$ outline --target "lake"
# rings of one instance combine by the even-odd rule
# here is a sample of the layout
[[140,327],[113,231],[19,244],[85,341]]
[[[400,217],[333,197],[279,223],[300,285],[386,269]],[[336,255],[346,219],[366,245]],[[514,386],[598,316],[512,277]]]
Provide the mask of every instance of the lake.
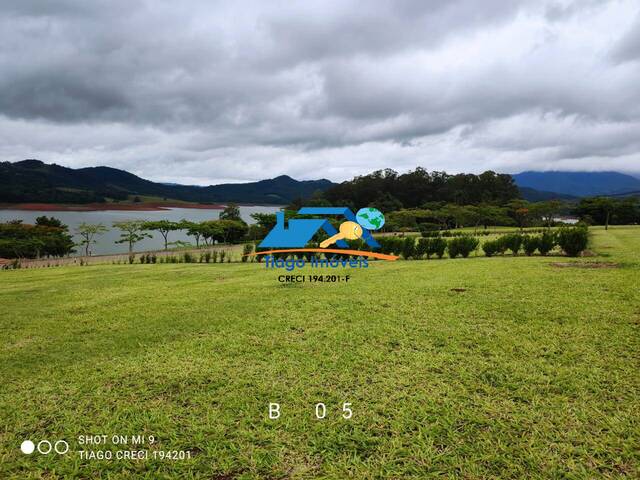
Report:
[[[113,222],[128,220],[147,220],[151,221],[162,220],[178,221],[182,219],[197,222],[218,219],[222,210],[209,209],[171,208],[163,211],[120,211],[116,210],[75,212],[71,211],[36,211],[14,210],[0,210],[0,224],[10,220],[19,219],[28,224],[34,224],[36,218],[43,215],[60,219],[64,224],[68,225],[70,234],[74,234],[76,228],[82,222],[93,224],[101,223],[110,230],[96,237],[97,243],[91,246],[92,255],[123,253],[128,253],[128,244],[116,244],[115,241],[119,239],[120,231],[112,227]],[[249,216],[254,213],[275,213],[281,209],[277,206],[239,206],[241,219],[251,225],[256,222]],[[137,243],[134,247],[135,252],[164,249],[164,240],[158,232],[148,232],[154,236]],[[175,231],[169,233],[169,242],[180,241],[196,244],[193,237],[189,237],[185,231]],[[77,256],[82,251],[82,247],[77,247]],[[79,237],[74,235],[74,240],[79,242]]]

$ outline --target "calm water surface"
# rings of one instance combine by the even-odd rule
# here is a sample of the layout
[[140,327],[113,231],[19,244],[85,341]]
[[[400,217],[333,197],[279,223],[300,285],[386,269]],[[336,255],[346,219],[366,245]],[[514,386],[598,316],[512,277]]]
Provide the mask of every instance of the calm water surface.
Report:
[[[178,221],[182,219],[196,222],[218,219],[221,210],[207,209],[172,208],[164,211],[118,211],[118,210],[77,212],[61,211],[57,212],[43,211],[0,210],[0,223],[20,218],[24,223],[33,224],[36,218],[43,215],[52,216],[61,220],[64,224],[68,225],[70,233],[74,234],[76,228],[82,222],[93,224],[101,223],[110,230],[96,237],[97,243],[91,247],[92,255],[98,255],[128,252],[128,244],[116,244],[115,241],[119,239],[120,231],[112,227],[113,222],[128,220],[147,220],[151,221],[164,220]],[[164,248],[164,240],[158,232],[149,232],[154,236],[137,243],[134,247],[134,251],[159,250]],[[243,220],[249,224],[256,222],[249,216],[253,213],[274,213],[281,208],[277,206],[240,206],[240,213]],[[178,241],[189,242],[195,245],[195,240],[187,235],[185,231],[175,231],[169,233],[169,242]],[[77,254],[84,251],[82,247],[77,247]],[[79,237],[74,235],[74,241],[80,241]]]

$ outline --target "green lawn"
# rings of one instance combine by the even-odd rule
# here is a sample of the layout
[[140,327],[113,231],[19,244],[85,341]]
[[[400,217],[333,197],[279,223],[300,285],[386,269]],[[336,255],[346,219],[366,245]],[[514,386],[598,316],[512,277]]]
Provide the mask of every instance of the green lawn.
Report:
[[[594,230],[591,248],[600,256],[577,259],[554,257],[505,257],[420,261],[373,262],[368,269],[352,271],[349,283],[280,286],[276,273],[259,264],[192,264],[114,265],[0,272],[0,478],[105,478],[197,478],[210,479],[255,478],[638,478],[640,474],[640,227],[616,227]],[[149,450],[187,450],[192,460],[103,461],[79,459],[78,435],[154,435],[158,440]],[[24,439],[66,439],[72,447],[68,455],[23,455],[18,448]],[[552,262],[613,262],[617,268],[557,268]],[[279,420],[268,420],[268,402],[280,402],[283,415]],[[316,420],[313,407],[320,401],[328,405],[327,419]],[[354,416],[348,421],[340,417],[343,402],[351,402]],[[123,450],[110,444],[93,449]]]

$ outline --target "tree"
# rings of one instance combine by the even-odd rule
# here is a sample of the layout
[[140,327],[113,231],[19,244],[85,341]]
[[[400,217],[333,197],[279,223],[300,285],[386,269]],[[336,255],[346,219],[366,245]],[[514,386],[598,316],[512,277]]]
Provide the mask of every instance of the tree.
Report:
[[212,244],[216,241],[222,242],[224,238],[222,228],[219,220],[215,220],[211,221],[204,221],[199,224],[199,230],[204,240],[207,245]]
[[68,233],[66,226],[31,225],[12,221],[5,223],[0,223],[0,257],[9,258],[39,258],[43,256],[61,257],[73,252],[74,243],[72,238]]
[[254,219],[259,226],[267,230],[271,230],[275,226],[277,221],[275,213],[254,213],[250,215],[252,219]]
[[384,213],[386,213],[402,209],[402,203],[390,193],[386,192],[381,194],[372,202],[367,206],[375,208]]
[[240,210],[238,205],[234,203],[229,203],[220,214],[219,219],[222,220],[227,220],[242,221],[240,214]]
[[256,224],[250,225],[249,228],[249,237],[253,240],[265,237],[272,228],[276,225],[276,214],[259,213],[255,213],[251,214],[251,218],[256,221]]
[[36,225],[41,226],[53,227],[57,228],[61,228],[66,230],[68,227],[62,224],[61,220],[58,219],[52,216],[53,217],[42,216],[36,217]]
[[233,243],[237,242],[243,238],[246,234],[248,230],[247,224],[241,221],[229,220],[220,220],[218,221],[223,237],[223,243]]
[[196,242],[196,247],[199,248],[200,239],[204,237],[203,236],[201,226],[199,223],[193,222],[184,219],[179,222],[179,230],[186,230],[189,236],[193,236]]
[[484,204],[477,207],[477,218],[480,225],[482,225],[486,230],[488,226],[501,225],[513,225],[513,221],[506,213],[506,209],[504,208]]
[[605,224],[605,230],[607,230],[613,214],[619,202],[618,202],[606,197],[596,197],[594,198],[588,198],[582,199],[576,208],[575,211],[581,218],[587,216],[592,217],[597,224]]
[[146,238],[152,238],[149,233],[144,232],[144,221],[122,221],[120,222],[114,222],[112,226],[121,230],[120,239],[114,242],[118,244],[123,243],[129,243],[129,253],[133,253],[133,246],[137,243]]
[[551,227],[554,218],[558,213],[562,207],[562,202],[557,200],[551,200],[547,201],[532,204],[530,208],[533,215],[540,218],[545,225],[549,228]]
[[168,236],[171,231],[179,230],[181,224],[167,220],[160,220],[158,221],[152,221],[144,222],[142,226],[143,230],[149,230],[158,231],[162,236],[164,240],[164,250],[168,250]]
[[90,224],[83,222],[78,225],[75,231],[75,233],[81,237],[81,241],[77,244],[85,247],[85,256],[90,256],[90,246],[96,242],[95,237],[102,234],[107,231],[107,228],[101,224]]
[[527,223],[529,219],[530,215],[530,204],[525,200],[521,200],[513,200],[507,204],[507,205],[511,211],[509,212],[516,222],[521,231],[523,230]]

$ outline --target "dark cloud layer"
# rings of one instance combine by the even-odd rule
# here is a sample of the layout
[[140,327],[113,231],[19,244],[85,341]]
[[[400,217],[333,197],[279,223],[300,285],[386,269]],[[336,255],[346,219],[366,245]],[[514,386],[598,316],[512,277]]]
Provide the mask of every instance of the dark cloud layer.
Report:
[[0,6],[0,158],[11,160],[34,157],[71,166],[105,164],[128,169],[152,179],[196,183],[249,180],[284,173],[303,178],[328,177],[337,180],[377,168],[392,167],[402,171],[417,165],[451,171],[546,169],[614,169],[640,173],[640,9],[635,1],[588,1],[416,0],[392,1],[220,2],[80,1],[4,0]]

